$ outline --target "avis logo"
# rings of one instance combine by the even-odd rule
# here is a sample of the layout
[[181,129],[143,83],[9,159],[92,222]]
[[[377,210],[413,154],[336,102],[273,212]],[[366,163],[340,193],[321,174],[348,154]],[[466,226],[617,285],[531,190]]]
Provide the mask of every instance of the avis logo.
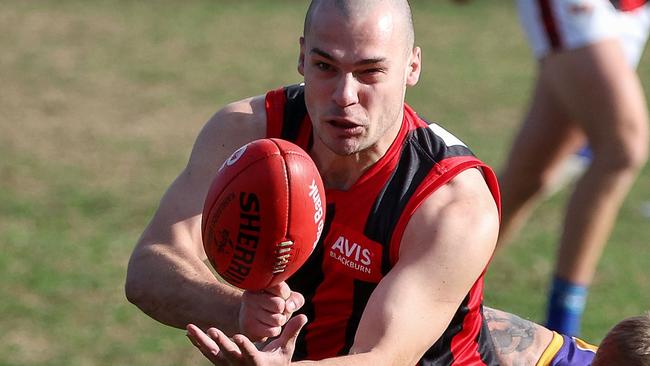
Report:
[[371,250],[367,248],[363,248],[360,244],[351,241],[343,236],[339,236],[338,238],[331,247],[330,256],[348,268],[368,274],[372,274],[372,269],[371,267],[373,254]]

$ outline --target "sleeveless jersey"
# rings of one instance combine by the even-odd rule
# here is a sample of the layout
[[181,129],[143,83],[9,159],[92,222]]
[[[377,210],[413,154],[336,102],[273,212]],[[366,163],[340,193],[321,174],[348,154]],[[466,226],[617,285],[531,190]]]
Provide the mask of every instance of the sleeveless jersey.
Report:
[[[292,289],[303,294],[307,301],[300,311],[310,320],[298,337],[294,358],[315,360],[349,354],[360,319],[371,293],[396,262],[402,235],[411,215],[430,194],[464,170],[476,167],[481,169],[495,200],[499,206],[499,195],[496,177],[492,170],[476,158],[462,142],[435,124],[428,124],[405,104],[403,123],[396,139],[383,157],[366,171],[348,191],[326,189],[327,211],[324,230],[319,243],[307,262],[287,282]],[[482,311],[483,273],[465,297],[445,332],[420,360],[420,365],[498,365],[492,342]],[[313,141],[311,123],[305,107],[303,86],[294,85],[269,92],[266,96],[267,137],[277,137],[291,141],[309,151]]]

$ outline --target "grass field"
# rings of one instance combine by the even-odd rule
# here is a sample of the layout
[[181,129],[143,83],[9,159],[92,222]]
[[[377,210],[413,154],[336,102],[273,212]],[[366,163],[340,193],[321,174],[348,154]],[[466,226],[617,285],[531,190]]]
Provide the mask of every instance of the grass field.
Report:
[[[205,120],[224,103],[300,80],[295,68],[306,1],[278,0],[156,2],[63,0],[59,1],[1,0],[0,26],[0,365],[185,365],[204,364],[181,332],[156,323],[124,300],[123,287],[126,264],[133,245],[152,214],[162,193],[186,161],[193,139]],[[419,86],[409,91],[407,99],[426,118],[439,122],[464,139],[481,158],[499,169],[514,131],[523,113],[533,76],[533,64],[510,2],[482,1],[461,8],[444,1],[413,1],[418,42],[423,48],[424,72]],[[626,201],[592,289],[583,328],[585,338],[597,343],[608,328],[619,319],[650,308],[650,218],[641,215],[642,202],[650,201],[650,169],[646,168]],[[539,208],[517,242],[496,257],[487,277],[486,303],[541,321],[546,286],[566,192],[561,192]],[[644,84],[650,88],[650,69],[647,56],[639,69]]]

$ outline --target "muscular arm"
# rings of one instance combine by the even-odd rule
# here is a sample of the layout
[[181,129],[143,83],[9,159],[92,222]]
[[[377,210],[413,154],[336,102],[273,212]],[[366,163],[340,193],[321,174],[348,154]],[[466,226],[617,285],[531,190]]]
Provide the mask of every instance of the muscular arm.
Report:
[[417,210],[409,222],[402,238],[398,261],[394,267],[382,280],[371,296],[361,319],[350,355],[317,362],[324,365],[378,365],[411,365],[417,363],[424,353],[444,332],[460,304],[487,264],[495,246],[498,229],[498,212],[493,199],[480,173],[474,168],[461,174],[431,195]]
[[238,331],[237,322],[241,292],[219,282],[205,263],[205,254],[203,250],[200,229],[203,203],[214,174],[222,162],[238,147],[255,139],[264,137],[265,127],[264,98],[258,97],[231,104],[214,115],[203,128],[196,141],[188,164],[165,193],[152,219],[140,238],[131,256],[128,267],[125,289],[127,298],[154,319],[172,326],[183,328],[190,322],[202,327],[219,326],[230,334]]
[[538,361],[541,355],[552,339],[552,332],[549,330],[533,322],[521,318],[513,314],[490,308],[484,306],[484,315],[494,343],[496,352],[501,365],[506,366],[514,366],[535,365]]

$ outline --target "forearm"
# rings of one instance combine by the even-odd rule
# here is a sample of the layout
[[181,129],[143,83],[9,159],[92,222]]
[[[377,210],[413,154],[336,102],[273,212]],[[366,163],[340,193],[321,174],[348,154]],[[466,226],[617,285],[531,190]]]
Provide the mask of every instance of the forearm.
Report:
[[494,309],[488,307],[484,307],[484,315],[492,338],[494,342],[495,350],[501,364],[505,366],[523,364],[536,364],[539,358],[552,339],[552,332],[549,330],[533,322],[521,318],[513,314]]
[[212,327],[219,327],[229,334],[238,333],[238,314],[241,295],[240,291],[218,281],[205,264],[198,258],[174,252],[163,246],[150,245],[135,252],[130,261],[127,275],[126,290],[127,298],[149,316],[165,324],[183,329],[189,322],[203,328]]

